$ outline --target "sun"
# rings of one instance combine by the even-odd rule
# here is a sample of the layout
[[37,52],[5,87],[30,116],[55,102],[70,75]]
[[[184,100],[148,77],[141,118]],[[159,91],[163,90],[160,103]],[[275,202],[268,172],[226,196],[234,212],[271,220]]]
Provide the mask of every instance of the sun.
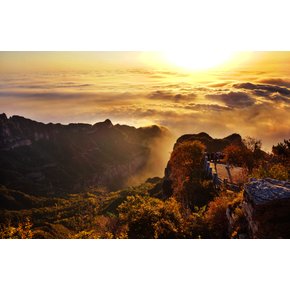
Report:
[[234,52],[226,51],[202,50],[196,51],[198,50],[174,50],[170,51],[166,51],[162,53],[162,57],[164,61],[171,65],[187,70],[196,71],[208,70],[219,66],[224,65],[229,62],[234,57]]

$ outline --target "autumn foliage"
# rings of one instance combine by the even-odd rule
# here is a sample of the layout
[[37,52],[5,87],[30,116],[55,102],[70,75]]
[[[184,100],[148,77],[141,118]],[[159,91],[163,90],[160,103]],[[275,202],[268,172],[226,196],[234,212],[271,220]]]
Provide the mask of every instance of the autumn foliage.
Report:
[[240,225],[240,220],[244,216],[240,213],[240,209],[239,207],[242,201],[242,192],[237,193],[229,190],[221,191],[219,195],[215,197],[213,201],[209,202],[207,209],[204,215],[204,221],[208,229],[208,233],[210,238],[228,238],[230,233],[229,228],[229,222],[226,213],[228,208],[235,206],[235,213],[237,217],[236,226],[236,231]]
[[238,166],[246,168],[250,173],[252,172],[254,168],[258,166],[263,158],[264,158],[265,154],[261,149],[262,144],[261,141],[250,137],[248,137],[243,140],[243,146],[231,145],[228,146],[224,149],[224,153],[226,157],[225,159],[227,163],[234,166]]
[[20,222],[15,226],[9,223],[6,225],[2,225],[0,233],[0,238],[3,239],[29,239],[33,238],[32,224],[29,218],[22,222]]
[[180,238],[184,236],[184,220],[181,211],[180,204],[175,199],[171,198],[165,201],[162,201],[156,198],[153,198],[148,195],[142,196],[138,195],[128,197],[124,203],[120,205],[118,209],[121,222],[127,225],[127,230],[128,238]]
[[[76,238],[81,239],[136,238],[230,238],[239,238],[247,235],[248,230],[242,206],[243,192],[234,192],[223,186],[213,188],[213,182],[204,171],[205,146],[200,141],[186,141],[176,144],[170,158],[166,177],[171,181],[171,195],[165,194],[163,185],[165,178],[151,178],[139,186],[133,186],[117,191],[107,192],[98,188],[92,188],[89,192],[69,195],[64,197],[29,196],[23,193],[2,187],[0,191],[2,197],[12,209],[3,211],[0,222],[0,238]],[[265,178],[269,177],[284,180],[289,179],[289,155],[287,150],[289,143],[279,144],[273,147],[273,155],[266,154],[260,150],[261,143],[254,139],[250,138],[245,141],[244,146],[231,145],[225,148],[226,160],[232,165],[243,166],[248,177]],[[27,200],[25,209],[18,209],[16,200]],[[14,196],[15,202],[9,202],[8,196]]]
[[209,200],[211,191],[212,191],[211,184],[206,180],[206,176],[204,170],[204,157],[205,147],[200,141],[188,141],[176,145],[173,151],[169,162],[170,170],[170,180],[172,181],[173,195],[184,207],[194,208],[195,205],[202,206]]

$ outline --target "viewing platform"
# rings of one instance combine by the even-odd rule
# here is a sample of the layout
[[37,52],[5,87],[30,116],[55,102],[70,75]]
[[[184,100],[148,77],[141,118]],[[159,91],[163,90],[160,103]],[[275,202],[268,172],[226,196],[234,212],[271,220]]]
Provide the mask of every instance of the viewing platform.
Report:
[[224,164],[220,162],[213,162],[208,160],[208,156],[206,154],[205,157],[205,171],[207,172],[208,176],[212,178],[215,185],[216,186],[220,186],[222,183],[230,189],[235,191],[239,191],[240,190],[239,186],[239,182],[241,178],[243,172],[241,167],[232,167],[228,165]]

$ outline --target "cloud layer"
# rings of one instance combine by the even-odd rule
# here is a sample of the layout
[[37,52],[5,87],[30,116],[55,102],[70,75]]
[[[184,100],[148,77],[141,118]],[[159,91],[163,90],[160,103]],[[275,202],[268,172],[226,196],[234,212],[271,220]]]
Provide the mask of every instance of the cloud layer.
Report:
[[218,94],[209,94],[205,96],[207,99],[212,100],[220,101],[224,103],[227,106],[231,108],[242,108],[246,107],[251,106],[255,103],[255,100],[247,94],[243,92],[234,92],[232,91],[228,93]]
[[126,70],[100,71],[90,73],[22,75],[18,74],[14,75],[0,76],[0,109],[9,115],[16,114],[21,115],[44,122],[86,122],[93,123],[109,118],[115,123],[124,123],[137,126],[156,124],[167,126],[177,137],[186,133],[194,133],[205,131],[216,137],[223,137],[234,132],[262,139],[267,149],[279,141],[290,136],[289,106],[290,90],[290,83],[287,78],[267,76],[264,72],[262,80],[261,73],[249,73],[241,72],[234,74],[219,73],[215,72],[205,77],[166,71],[154,71],[139,69]]
[[286,88],[280,86],[274,85],[252,84],[254,83],[246,82],[248,83],[244,83],[234,84],[233,87],[238,89],[257,90],[264,91],[272,93],[279,93],[282,95],[290,95],[290,90],[289,90]]

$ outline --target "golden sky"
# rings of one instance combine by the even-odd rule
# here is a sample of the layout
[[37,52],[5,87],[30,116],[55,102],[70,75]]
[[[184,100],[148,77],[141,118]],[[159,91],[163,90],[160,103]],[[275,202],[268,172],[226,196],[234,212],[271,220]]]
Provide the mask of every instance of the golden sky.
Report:
[[17,114],[43,122],[59,122],[63,123],[78,122],[94,123],[109,118],[114,123],[120,123],[138,126],[157,124],[168,127],[176,136],[186,133],[196,133],[204,131],[215,137],[224,137],[234,132],[262,139],[265,149],[269,151],[272,145],[290,136],[289,106],[290,98],[290,52],[251,52],[201,51],[184,50],[180,51],[154,52],[0,52],[0,110],[9,116]]

